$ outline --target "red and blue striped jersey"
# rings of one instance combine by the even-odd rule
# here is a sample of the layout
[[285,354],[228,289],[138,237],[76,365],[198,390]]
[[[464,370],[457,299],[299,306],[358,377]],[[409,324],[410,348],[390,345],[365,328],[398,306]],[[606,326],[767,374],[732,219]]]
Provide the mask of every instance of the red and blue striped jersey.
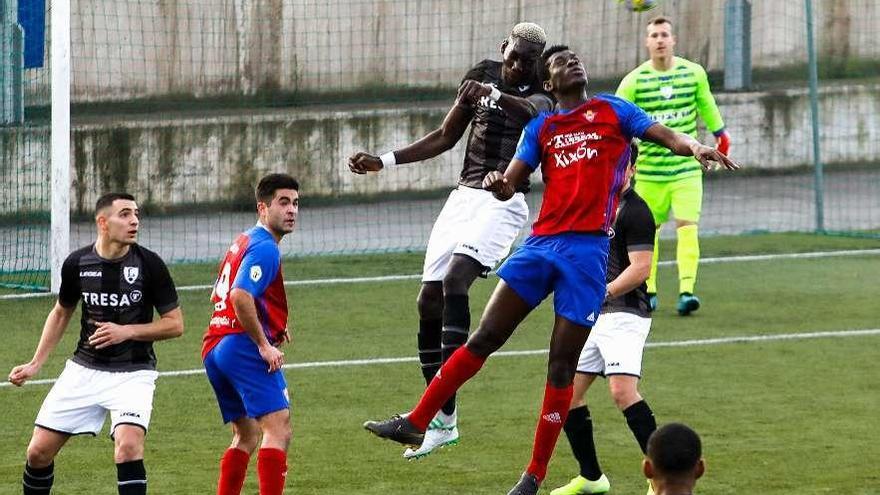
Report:
[[218,277],[211,298],[215,308],[207,330],[203,338],[202,358],[226,335],[246,332],[239,322],[230,299],[232,289],[241,289],[247,291],[254,298],[259,320],[268,341],[274,345],[282,341],[287,326],[288,308],[281,267],[281,260],[279,248],[272,234],[260,224],[239,235],[230,247],[220,265]]
[[635,137],[641,138],[653,122],[646,113],[633,104],[615,96],[603,94],[594,97],[572,110],[541,113],[527,124],[521,136],[515,157],[523,161],[534,171],[540,164],[545,186],[541,210],[533,226],[533,235],[551,235],[566,232],[609,232],[615,217],[621,188],[625,178],[625,170],[630,158],[630,141]]

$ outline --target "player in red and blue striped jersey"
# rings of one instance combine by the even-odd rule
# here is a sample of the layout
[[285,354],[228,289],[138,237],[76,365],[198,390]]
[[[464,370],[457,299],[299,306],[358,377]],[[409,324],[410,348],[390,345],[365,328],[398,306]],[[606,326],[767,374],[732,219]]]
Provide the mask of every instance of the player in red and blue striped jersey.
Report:
[[487,358],[504,344],[521,321],[550,293],[554,293],[555,322],[550,344],[548,373],[543,405],[536,430],[531,462],[509,495],[531,495],[537,493],[555,444],[566,420],[578,358],[606,295],[606,268],[610,228],[613,223],[629,157],[631,138],[639,138],[655,142],[679,154],[694,157],[707,168],[714,161],[731,170],[739,167],[719,152],[653,121],[635,105],[610,95],[587,97],[587,74],[577,55],[564,46],[554,46],[542,54],[544,87],[560,102],[558,111],[541,114],[525,127],[516,155],[503,174],[494,171],[485,177],[483,186],[501,200],[508,200],[531,172],[541,166],[545,186],[542,208],[531,235],[497,272],[501,279],[484,312],[478,330],[441,368],[415,408],[407,415],[365,424],[366,428],[377,435],[403,443],[415,443],[443,402],[480,369]]
[[259,221],[256,226],[237,237],[221,263],[211,299],[214,304],[214,312],[203,340],[202,355],[209,380],[215,392],[224,423],[232,422],[233,441],[221,460],[217,495],[240,495],[251,454],[259,447],[258,472],[261,495],[282,494],[287,470],[287,450],[291,435],[288,391],[282,371],[283,353],[276,347],[290,340],[287,325],[288,309],[281,268],[281,258],[278,244],[283,236],[293,231],[298,213],[299,199],[297,180],[285,174],[270,174],[259,181],[256,192]]

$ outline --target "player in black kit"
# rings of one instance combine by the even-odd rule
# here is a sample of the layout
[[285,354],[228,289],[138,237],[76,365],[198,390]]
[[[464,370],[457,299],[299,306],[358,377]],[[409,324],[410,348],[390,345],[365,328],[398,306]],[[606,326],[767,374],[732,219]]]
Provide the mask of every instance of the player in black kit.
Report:
[[655,225],[650,209],[631,184],[638,148],[633,144],[630,165],[619,204],[608,256],[606,296],[598,319],[581,353],[574,382],[574,391],[569,413],[564,429],[581,472],[566,485],[551,491],[551,495],[575,495],[604,493],[610,490],[610,482],[599,466],[593,438],[592,420],[584,398],[587,391],[597,376],[607,377],[611,395],[644,453],[646,451],[648,438],[657,427],[653,413],[638,391],[643,349],[651,326],[649,299],[645,282],[649,275],[653,248]]
[[[521,133],[527,122],[541,111],[552,109],[553,101],[543,90],[537,76],[536,63],[546,43],[546,35],[541,27],[532,23],[519,23],[501,45],[502,61],[484,60],[469,70],[461,83],[455,103],[439,128],[406,147],[378,156],[360,152],[349,158],[349,170],[358,174],[381,170],[385,167],[426,160],[451,149],[460,139],[470,124],[463,166],[457,188],[453,190],[434,224],[427,247],[418,304],[420,323],[418,338],[419,356],[425,381],[429,384],[443,362],[467,341],[470,324],[468,290],[478,276],[484,276],[506,255],[528,217],[528,208],[523,194],[528,188],[528,183],[523,184],[511,200],[501,202],[481,187],[484,176],[493,171],[504,171],[514,155]],[[431,422],[419,450],[407,449],[403,456],[411,459],[429,454],[437,448],[459,442],[454,395]]]
[[[156,358],[151,342],[182,336],[183,320],[175,287],[166,266],[159,256],[136,244],[139,224],[137,204],[131,194],[111,193],[99,198],[96,205],[97,241],[73,252],[63,264],[58,300],[46,319],[36,352],[30,362],[13,368],[8,380],[18,386],[37,374],[60,340],[76,308],[77,302],[82,299],[81,333],[76,350],[46,398],[36,418],[34,432],[27,450],[27,459],[22,482],[24,495],[50,493],[54,478],[54,458],[71,435],[100,433],[108,411],[111,417],[110,435],[114,441],[119,495],[146,494],[147,482],[143,459],[145,434],[149,424],[156,376]],[[161,319],[153,321],[154,307]]]

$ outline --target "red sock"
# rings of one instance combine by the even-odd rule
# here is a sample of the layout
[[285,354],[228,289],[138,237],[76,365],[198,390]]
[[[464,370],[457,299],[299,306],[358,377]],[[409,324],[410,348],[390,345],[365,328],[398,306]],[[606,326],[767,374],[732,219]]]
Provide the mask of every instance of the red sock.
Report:
[[244,451],[237,448],[229,448],[225,452],[220,462],[220,474],[218,482],[217,495],[240,495],[244,481],[246,477],[250,455]]
[[271,448],[260,448],[258,454],[259,495],[280,495],[283,493],[287,471],[287,453],[283,450]]
[[431,382],[417,405],[410,414],[408,418],[411,423],[422,431],[426,430],[429,423],[442,406],[467,380],[474,376],[484,363],[486,358],[480,357],[473,353],[466,345],[461,347],[452,354]]
[[526,472],[533,475],[540,481],[544,479],[550,459],[561,431],[567,419],[570,403],[573,393],[573,388],[571,384],[563,388],[555,388],[548,382],[545,387],[545,393],[542,407],[535,434],[532,457]]

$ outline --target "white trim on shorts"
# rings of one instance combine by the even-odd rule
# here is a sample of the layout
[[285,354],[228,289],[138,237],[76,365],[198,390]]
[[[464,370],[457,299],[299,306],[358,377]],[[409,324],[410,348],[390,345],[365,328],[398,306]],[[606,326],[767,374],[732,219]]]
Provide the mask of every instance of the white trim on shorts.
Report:
[[158,372],[154,370],[144,370],[113,372],[92,369],[68,360],[63,371],[47,395],[35,420],[35,425],[45,429],[71,435],[86,434],[96,435],[102,430],[108,411],[111,417],[111,436],[119,424],[131,424],[147,430],[150,422],[155,385]]
[[513,243],[528,220],[529,210],[523,193],[517,193],[507,201],[499,201],[488,191],[464,186],[460,186],[451,192],[443,208],[434,223],[427,245],[422,278],[423,282],[442,281],[453,254],[463,254],[472,258],[489,270],[495,267],[509,252]]
[[625,312],[602,313],[592,329],[578,360],[577,371],[581,373],[587,373],[605,376],[616,375],[629,375],[641,378],[641,368],[644,346],[650,330],[652,319]]

